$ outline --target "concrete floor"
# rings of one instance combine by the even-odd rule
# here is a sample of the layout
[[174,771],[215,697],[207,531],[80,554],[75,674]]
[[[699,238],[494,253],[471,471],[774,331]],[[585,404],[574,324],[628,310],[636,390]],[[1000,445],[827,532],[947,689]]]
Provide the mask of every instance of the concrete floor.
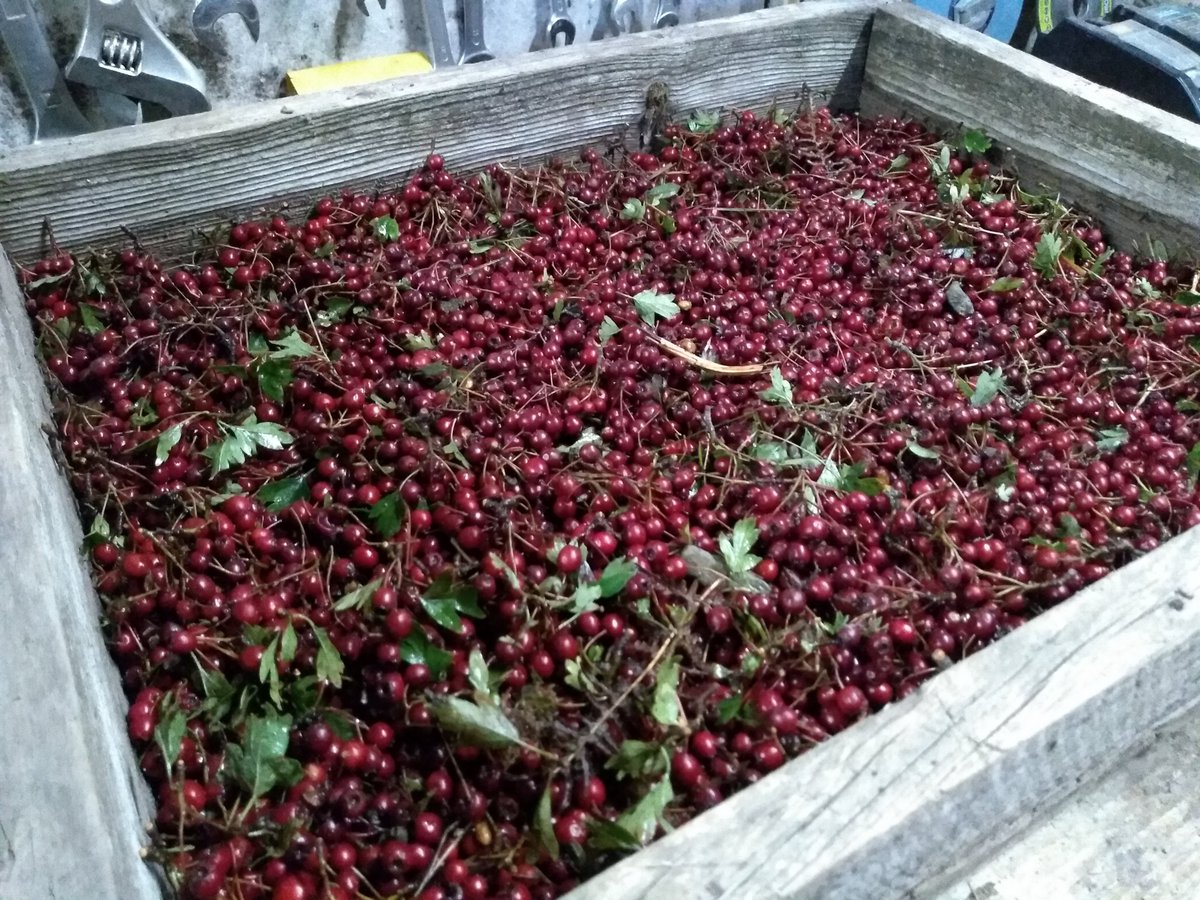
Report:
[[1200,891],[1200,708],[1164,726],[1136,752],[1091,783],[1086,784],[1057,807],[1043,813],[1029,828],[986,861],[964,874],[914,894],[914,900],[1194,900]]

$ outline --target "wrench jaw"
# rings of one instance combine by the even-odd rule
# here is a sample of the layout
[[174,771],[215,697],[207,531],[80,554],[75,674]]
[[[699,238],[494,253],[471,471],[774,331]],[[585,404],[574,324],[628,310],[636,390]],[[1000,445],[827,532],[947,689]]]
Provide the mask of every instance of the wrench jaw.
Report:
[[149,18],[136,0],[118,0],[106,3],[101,0],[90,0],[78,50],[66,70],[67,80],[85,85],[96,90],[121,95],[161,107],[170,115],[183,115],[210,110],[204,76],[167,38]]
[[[574,23],[570,19],[556,18],[549,22],[547,28],[547,40],[550,48],[573,45],[576,32]],[[559,41],[560,37],[564,39],[560,45]]]
[[259,13],[253,0],[200,0],[193,10],[192,25],[195,35],[204,46],[216,53],[223,53],[225,49],[216,29],[216,23],[222,18],[228,15],[238,15],[242,20],[253,41],[257,43],[259,39],[260,29]]

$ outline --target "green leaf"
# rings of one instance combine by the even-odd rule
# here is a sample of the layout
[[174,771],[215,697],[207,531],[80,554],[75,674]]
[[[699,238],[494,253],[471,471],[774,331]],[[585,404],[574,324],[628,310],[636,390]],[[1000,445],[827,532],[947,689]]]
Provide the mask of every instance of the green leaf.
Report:
[[348,592],[333,604],[334,611],[339,612],[351,610],[366,610],[372,602],[374,593],[382,584],[382,579],[376,579]]
[[270,358],[278,360],[295,359],[312,357],[318,355],[315,347],[307,342],[299,332],[293,329],[277,340],[269,341],[274,348],[269,354]]
[[645,205],[642,200],[636,198],[632,198],[625,201],[619,216],[621,219],[629,221],[643,221],[645,214]]
[[559,859],[560,848],[555,834],[552,810],[552,793],[551,784],[548,782],[540,798],[535,815],[535,833],[542,848],[551,859]]
[[465,468],[469,468],[470,464],[463,454],[457,441],[450,441],[442,446],[442,451],[456,460],[459,464]]
[[764,400],[773,404],[791,409],[794,405],[793,396],[793,386],[784,378],[780,367],[775,367],[770,371],[771,386],[759,392],[759,396]]
[[476,591],[468,585],[455,584],[450,573],[446,572],[441,575],[426,589],[421,598],[421,604],[433,620],[443,627],[455,633],[462,633],[463,629],[460,613],[476,618],[482,618],[484,614],[479,605]]
[[130,416],[130,422],[137,428],[143,428],[149,425],[155,424],[159,418],[154,408],[151,403],[149,394],[140,398],[135,404]]
[[1186,458],[1186,471],[1193,485],[1200,473],[1200,442],[1196,442],[1191,448]]
[[295,377],[292,367],[286,360],[263,360],[255,364],[252,369],[260,391],[264,396],[278,403],[283,403],[285,396],[285,389],[291,384]]
[[656,207],[663,201],[677,195],[680,191],[680,185],[669,182],[665,182],[657,184],[650,188],[645,195],[646,202],[652,206]]
[[911,160],[906,154],[900,154],[893,158],[884,174],[893,174],[905,172]]
[[434,697],[428,701],[429,709],[442,728],[453,733],[466,744],[484,748],[499,749],[522,744],[517,728],[498,707],[490,705],[482,706],[461,698],[451,697]]
[[1102,452],[1113,452],[1119,449],[1127,443],[1129,435],[1125,428],[1117,427],[1099,430],[1096,436],[1097,449]]
[[720,117],[719,113],[713,112],[696,112],[688,121],[688,128],[690,132],[695,133],[708,134],[716,130],[720,123]]
[[89,334],[94,335],[105,329],[106,325],[100,318],[98,314],[99,310],[90,304],[82,303],[78,306],[83,330]]
[[393,218],[388,216],[372,219],[373,232],[376,238],[382,242],[390,242],[395,241],[399,238],[400,230],[398,222]]
[[647,324],[653,327],[658,318],[669,319],[680,314],[680,310],[675,301],[675,296],[671,294],[660,294],[652,290],[647,290],[638,293],[632,298],[636,311]]
[[912,440],[906,444],[906,449],[912,454],[921,458],[931,460],[940,458],[940,452],[936,449],[927,448]]
[[415,334],[406,335],[404,339],[406,347],[410,352],[415,351],[433,349],[435,346],[434,342],[427,332],[420,332]]
[[173,707],[165,716],[161,717],[154,731],[154,737],[163,759],[168,775],[172,772],[181,750],[183,739],[186,733],[188,719],[185,713],[177,707]]
[[293,624],[289,622],[281,634],[279,646],[279,658],[286,662],[290,662],[294,660],[298,643],[298,637]]
[[1002,371],[999,367],[989,372],[982,372],[978,377],[974,386],[967,385],[964,393],[968,398],[972,407],[977,408],[985,406],[1002,393],[1006,387]]
[[385,539],[390,539],[402,530],[402,515],[406,507],[397,491],[389,494],[371,506],[367,514],[368,518],[377,532]]
[[603,596],[599,584],[592,583],[578,585],[572,596],[572,603],[570,610],[572,615],[578,615],[598,608],[597,601]]
[[620,331],[620,327],[610,316],[605,316],[600,325],[598,335],[600,345],[603,346],[614,336]]
[[494,692],[492,687],[490,673],[486,661],[478,648],[472,648],[468,657],[468,680],[479,696],[494,699]]
[[719,724],[726,724],[737,719],[741,716],[745,702],[743,697],[734,695],[726,698],[717,704],[717,719]]
[[328,240],[312,252],[313,258],[322,259],[330,257],[334,253],[336,246],[332,240]]
[[1200,293],[1192,291],[1182,291],[1173,298],[1174,303],[1189,307],[1200,304]]
[[670,657],[658,670],[651,708],[651,714],[656,721],[666,726],[679,726],[683,715],[682,707],[677,693],[680,675],[678,658]]
[[1032,265],[1037,272],[1047,278],[1055,278],[1059,273],[1059,262],[1064,249],[1064,243],[1061,237],[1054,233],[1043,234],[1036,247],[1036,252]]
[[965,132],[962,136],[961,145],[966,152],[973,154],[983,154],[992,148],[992,142],[983,131],[976,129]]
[[964,317],[972,315],[975,310],[973,303],[959,282],[955,280],[950,282],[945,291],[947,301],[953,312]]
[[988,292],[1005,293],[1017,290],[1025,286],[1024,279],[1012,276],[997,278],[987,288]]
[[212,461],[212,474],[216,474],[243,463],[260,449],[271,450],[281,450],[292,443],[295,438],[275,422],[258,422],[255,415],[251,412],[240,425],[219,424],[225,436],[222,440],[207,447],[202,454]]
[[255,494],[256,498],[263,503],[267,511],[273,513],[282,511],[294,503],[307,498],[309,494],[307,476],[298,476],[294,477],[267,482]]
[[598,584],[602,597],[609,598],[615,596],[622,591],[637,572],[638,568],[636,562],[625,557],[621,557],[610,561],[605,567],[598,580]]
[[1083,534],[1082,529],[1077,519],[1070,513],[1064,512],[1060,514],[1059,519],[1062,534],[1067,537],[1078,538]]
[[1146,278],[1138,278],[1135,282],[1131,292],[1136,296],[1148,299],[1157,299],[1161,297],[1161,292],[1156,289]]
[[453,660],[453,654],[432,643],[421,629],[416,629],[402,640],[400,646],[400,655],[403,660],[412,665],[423,665],[427,667],[436,680],[441,680],[447,672]]
[[616,819],[616,824],[638,840],[641,845],[647,844],[654,836],[663,820],[663,814],[667,806],[674,798],[669,776],[664,776],[637,804]]
[[240,744],[231,744],[226,747],[224,767],[256,800],[275,788],[295,784],[303,775],[303,768],[298,761],[286,757],[292,718],[286,715],[275,715],[266,717],[253,716],[247,717],[245,732]]
[[344,663],[337,648],[332,642],[328,634],[324,629],[314,625],[312,629],[317,642],[318,648],[315,663],[315,672],[318,680],[327,682],[335,688],[341,688],[344,671]]
[[636,837],[623,827],[614,822],[603,819],[596,819],[589,824],[588,848],[600,851],[611,851],[626,852],[640,850],[642,845]]
[[183,423],[179,423],[160,433],[155,445],[155,467],[161,466],[168,458],[171,450],[180,442],[183,432]]
[[735,575],[751,571],[762,559],[750,552],[758,539],[759,533],[754,518],[745,518],[736,523],[730,533],[719,538],[718,546],[725,564],[730,574]]
[[628,777],[639,780],[660,775],[666,772],[668,767],[668,756],[664,747],[660,744],[631,739],[626,739],[619,747],[616,753],[607,761],[605,768],[616,773],[618,780]]

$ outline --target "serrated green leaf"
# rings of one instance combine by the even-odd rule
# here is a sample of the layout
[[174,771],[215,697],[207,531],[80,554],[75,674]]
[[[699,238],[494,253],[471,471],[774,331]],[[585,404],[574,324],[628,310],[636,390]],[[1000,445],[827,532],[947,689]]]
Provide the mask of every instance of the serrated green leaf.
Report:
[[998,278],[987,287],[988,292],[1001,293],[1007,293],[1024,287],[1024,279],[1017,277],[1010,276]]
[[160,433],[155,444],[155,467],[161,466],[168,458],[171,450],[181,441],[183,432],[183,423],[179,423]]
[[82,303],[79,306],[79,312],[81,320],[81,326],[86,333],[93,335],[97,334],[105,329],[106,325],[99,317],[99,310],[90,304]]
[[315,663],[315,673],[318,680],[327,682],[335,688],[341,687],[344,673],[344,663],[338,650],[325,630],[317,626],[313,626],[312,630],[317,641],[318,647]]
[[406,508],[398,492],[391,492],[369,508],[367,516],[375,530],[385,539],[390,539],[402,530],[403,524],[403,514]]
[[165,715],[161,717],[154,731],[154,738],[162,756],[168,776],[172,771],[181,751],[182,742],[187,730],[188,719],[184,712],[174,705]]
[[409,351],[427,350],[435,348],[434,342],[427,332],[420,332],[419,333],[406,335],[404,339],[406,347]]
[[622,780],[627,777],[639,780],[660,775],[666,772],[668,765],[668,757],[665,748],[660,744],[631,739],[627,739],[622,742],[617,751],[605,764],[605,768],[616,773],[617,779]]
[[303,769],[299,762],[286,757],[292,718],[286,715],[265,716],[249,716],[246,721],[245,733],[240,743],[227,745],[223,770],[227,772],[248,791],[254,800],[276,788],[290,786],[303,777]]
[[652,290],[647,290],[637,293],[632,299],[638,315],[649,325],[653,327],[659,318],[669,319],[680,314],[680,310],[673,294],[661,294]]
[[635,198],[626,200],[619,215],[620,218],[627,221],[642,221],[645,216],[645,205],[642,200]]
[[614,336],[620,331],[620,327],[610,316],[605,316],[600,325],[598,335],[600,345],[603,346]]
[[273,348],[269,353],[270,358],[278,360],[297,359],[312,357],[317,355],[317,349],[306,341],[302,335],[296,330],[291,330],[279,339],[270,341]]
[[1062,534],[1067,537],[1078,538],[1083,534],[1082,529],[1077,519],[1071,514],[1067,512],[1060,513],[1059,520]]
[[885,174],[894,174],[906,171],[911,160],[906,154],[900,154],[892,159],[888,167],[885,171]]
[[294,442],[293,436],[275,422],[258,422],[256,416],[251,412],[240,425],[219,424],[225,438],[204,449],[203,455],[212,461],[212,474],[216,474],[243,463],[260,449],[271,450],[280,450]]
[[753,570],[762,559],[750,552],[758,539],[759,533],[755,520],[751,518],[745,518],[736,523],[730,533],[722,536],[718,539],[718,546],[724,563],[730,574],[735,576]]
[[366,584],[349,591],[333,604],[334,611],[339,612],[351,610],[365,610],[372,602],[374,593],[382,584],[382,579],[374,579]]
[[972,154],[983,154],[992,148],[992,142],[983,131],[976,129],[967,131],[963,134],[961,143],[964,150]]
[[463,742],[471,746],[494,749],[522,745],[520,735],[515,725],[496,705],[483,706],[458,697],[434,697],[429,699],[428,706],[434,717],[442,728],[454,734]]
[[624,557],[611,560],[605,567],[598,580],[598,585],[602,596],[606,598],[614,597],[622,591],[638,571],[638,567],[635,561]]
[[399,238],[400,230],[398,222],[393,218],[389,216],[383,216],[375,219],[371,222],[374,234],[377,239],[382,242],[390,242],[395,241]]
[[263,503],[268,512],[279,512],[289,507],[294,503],[307,498],[309,493],[307,475],[266,482],[255,494],[256,498]]
[[696,112],[688,121],[688,128],[690,132],[695,133],[708,134],[716,130],[720,123],[720,117],[719,113],[713,112]]
[[773,404],[791,409],[794,405],[793,394],[793,386],[784,377],[780,368],[775,366],[770,373],[771,386],[759,392],[759,396],[764,400]]
[[638,850],[642,847],[641,841],[618,823],[598,818],[589,825],[588,848],[598,851],[612,851],[625,852]]
[[680,185],[670,182],[664,182],[653,186],[645,193],[645,202],[652,206],[657,206],[663,201],[677,195],[680,191]]
[[149,425],[155,424],[159,419],[158,415],[151,403],[149,394],[138,399],[130,415],[130,422],[137,428],[143,428]]
[[1173,298],[1173,302],[1180,305],[1190,307],[1200,304],[1200,293],[1188,290],[1180,292]]
[[1048,233],[1043,235],[1036,246],[1036,251],[1032,264],[1034,269],[1045,278],[1055,278],[1059,273],[1059,262],[1064,249],[1064,243],[1061,237],[1054,233]]
[[416,629],[402,640],[400,646],[400,656],[408,664],[426,666],[436,680],[441,680],[447,672],[453,660],[453,654],[432,643],[422,630]]
[[469,615],[476,618],[482,618],[484,614],[478,605],[477,593],[469,585],[455,584],[450,573],[443,573],[426,589],[421,598],[421,605],[436,623],[455,633],[462,633],[463,629],[460,614]]
[[1097,432],[1096,439],[1097,449],[1102,452],[1113,452],[1119,449],[1127,443],[1129,435],[1126,429],[1118,426],[1113,428],[1101,429]]
[[999,367],[991,371],[985,371],[980,374],[973,386],[968,385],[964,392],[968,398],[972,407],[977,408],[987,405],[1004,391],[1006,387],[1002,371]]
[[651,707],[651,714],[656,721],[666,726],[678,726],[682,718],[682,707],[677,693],[680,676],[679,662],[677,658],[671,657],[658,669]]
[[572,604],[570,608],[571,615],[578,615],[598,608],[597,601],[602,597],[600,585],[593,583],[578,585],[572,596]]
[[252,371],[257,382],[259,389],[264,396],[278,403],[282,403],[285,398],[285,390],[291,384],[295,377],[292,367],[287,361],[278,359],[274,360],[261,360],[252,367]]
[[663,776],[637,804],[616,819],[616,824],[638,840],[641,845],[647,844],[654,836],[663,820],[663,814],[668,804],[675,798],[669,777]]

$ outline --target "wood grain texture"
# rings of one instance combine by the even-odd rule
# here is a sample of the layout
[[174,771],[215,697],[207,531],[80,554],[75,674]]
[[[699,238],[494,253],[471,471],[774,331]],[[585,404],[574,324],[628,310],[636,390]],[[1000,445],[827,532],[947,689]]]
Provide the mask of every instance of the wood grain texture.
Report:
[[1096,900],[1100,898],[1136,898],[1140,900],[1194,900],[1200,880],[1200,710],[1194,709],[1133,747],[1116,766],[1051,810],[1041,810],[1037,821],[985,862],[957,872],[951,880],[942,879],[915,892],[917,900]]
[[917,8],[899,4],[880,11],[873,24],[861,105],[864,114],[899,114],[923,119],[938,129],[981,128],[1007,151],[1005,162],[1017,170],[1026,191],[1041,185],[1097,217],[1118,246],[1131,250],[1135,243],[1146,249],[1148,237],[1162,241],[1169,250],[1188,258],[1200,258],[1200,126],[1098,85]]
[[1195,529],[1107,578],[923,686],[916,694],[853,727],[574,891],[570,900],[630,900],[634,898],[876,900],[902,896],[957,861],[985,853],[1013,834],[1033,811],[1055,802],[1137,742],[1153,727],[1196,702],[1200,663],[1200,531]]
[[153,899],[163,895],[151,869],[138,858],[145,836],[142,824],[154,818],[149,796],[136,765],[124,725],[125,700],[98,626],[99,605],[78,553],[82,535],[69,487],[54,462],[41,424],[49,422],[48,400],[34,360],[32,332],[7,258],[0,248],[0,484],[0,752],[0,897],[10,900],[88,898]]
[[649,83],[665,82],[677,112],[795,101],[805,84],[818,101],[849,107],[857,104],[871,14],[881,0],[829,0],[635,35],[620,41],[585,45],[335,92],[288,99],[91,135],[16,153],[0,160],[0,239],[16,259],[27,259],[41,250],[43,217],[50,216],[58,243],[67,247],[127,240],[118,230],[123,224],[156,250],[169,251],[189,246],[194,229],[218,224],[264,207],[301,206],[320,191],[398,181],[434,149],[447,154],[452,167],[468,169],[489,163],[573,152],[587,144],[634,134]]

